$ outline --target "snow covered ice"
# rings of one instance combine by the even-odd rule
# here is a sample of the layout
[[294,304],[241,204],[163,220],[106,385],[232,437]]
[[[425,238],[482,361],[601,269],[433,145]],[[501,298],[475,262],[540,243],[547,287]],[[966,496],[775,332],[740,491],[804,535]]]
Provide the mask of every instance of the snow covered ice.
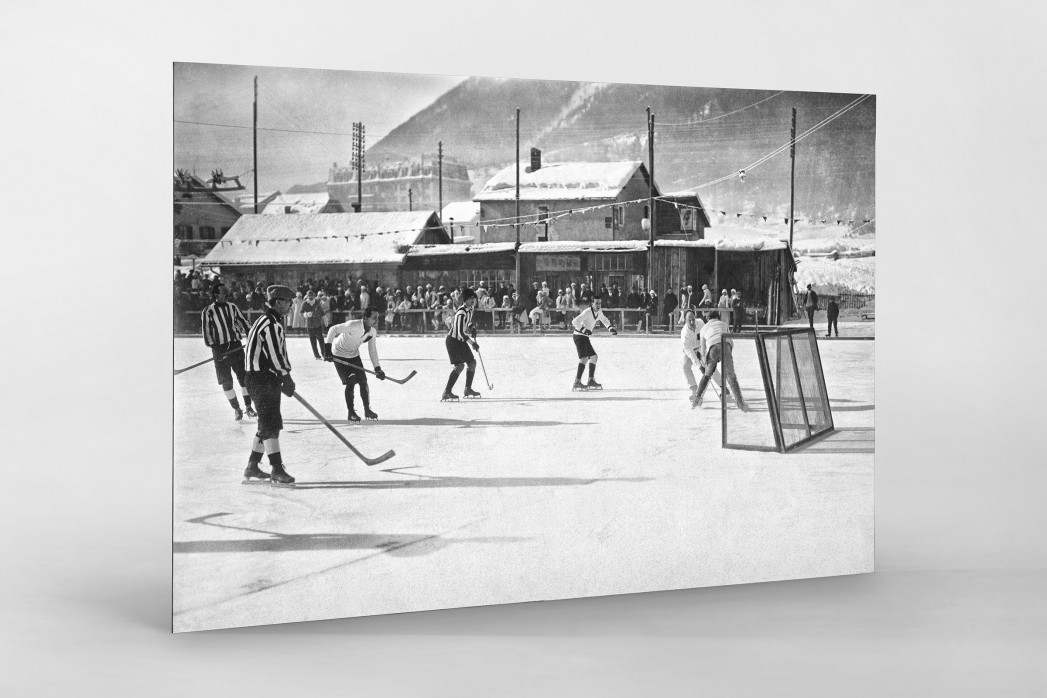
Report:
[[[236,422],[208,364],[174,378],[174,627],[180,631],[536,600],[869,572],[873,565],[873,341],[822,341],[820,347],[837,434],[789,455],[721,449],[720,403],[710,387],[702,409],[690,409],[678,338],[594,335],[601,392],[571,392],[577,360],[570,335],[478,338],[493,392],[488,390],[479,363],[473,384],[483,399],[439,402],[450,367],[441,337],[378,337],[382,368],[393,377],[419,374],[404,386],[368,377],[377,422],[347,425],[341,385],[331,364],[314,360],[304,337],[287,340],[298,392],[367,456],[396,450],[393,460],[368,468],[296,401],[284,397],[281,442],[285,465],[298,482],[294,490],[241,484],[255,422]],[[739,359],[737,369],[755,428],[771,429],[757,367]],[[175,339],[175,368],[210,356],[199,337]],[[454,391],[463,394],[464,371]]]

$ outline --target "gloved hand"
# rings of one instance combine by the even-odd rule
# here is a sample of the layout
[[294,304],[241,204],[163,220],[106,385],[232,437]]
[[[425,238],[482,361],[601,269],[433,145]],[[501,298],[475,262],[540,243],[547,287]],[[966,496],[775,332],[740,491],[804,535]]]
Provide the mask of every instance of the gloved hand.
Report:
[[616,336],[618,333],[618,332],[615,327],[611,326],[609,329],[611,333],[611,334]]
[[294,382],[289,373],[288,374],[284,374],[281,380],[281,392],[288,397],[292,397],[296,387]]
[[324,348],[323,359],[328,362],[333,362],[333,355],[331,345],[330,343],[325,343]]
[[584,329],[583,332],[585,336],[591,336],[592,334],[592,330],[586,329]]
[[386,375],[381,367],[375,367],[374,371],[376,376],[380,380],[386,380]]
[[479,343],[474,340],[472,341],[472,345],[474,349],[478,351],[479,349]]
[[467,332],[473,337],[475,338],[477,334],[477,327],[474,323],[470,323],[467,328]]

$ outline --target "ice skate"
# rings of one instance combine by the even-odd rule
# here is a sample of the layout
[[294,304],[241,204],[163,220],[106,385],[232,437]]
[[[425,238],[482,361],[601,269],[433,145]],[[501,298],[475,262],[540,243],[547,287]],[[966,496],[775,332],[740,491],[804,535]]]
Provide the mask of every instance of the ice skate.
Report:
[[602,390],[603,388],[602,384],[598,383],[594,378],[590,378],[586,386],[586,390]]
[[234,417],[235,421],[239,422],[243,420],[244,415],[243,411],[239,408],[234,408]]
[[378,420],[378,415],[368,407],[365,407],[364,414],[365,419],[370,420]]
[[250,464],[244,471],[243,480],[243,484],[268,484],[271,478],[270,474],[263,471],[259,468],[257,464]]
[[743,412],[749,412],[750,408],[744,399],[738,398],[735,402],[738,409]]
[[258,415],[251,405],[246,408],[245,415],[249,418],[255,419]]
[[441,401],[458,401],[459,397],[449,390],[445,390],[441,398]]
[[482,397],[480,393],[467,386],[464,392],[464,398],[478,398]]
[[289,475],[284,469],[282,465],[273,465],[272,467],[271,482],[272,486],[281,487],[294,487],[295,483],[295,478]]
[[585,384],[583,384],[580,380],[576,380],[572,387],[572,391],[587,391],[589,387]]
[[347,415],[347,421],[351,423],[359,423],[361,420],[360,416],[356,413],[354,408],[350,408]]

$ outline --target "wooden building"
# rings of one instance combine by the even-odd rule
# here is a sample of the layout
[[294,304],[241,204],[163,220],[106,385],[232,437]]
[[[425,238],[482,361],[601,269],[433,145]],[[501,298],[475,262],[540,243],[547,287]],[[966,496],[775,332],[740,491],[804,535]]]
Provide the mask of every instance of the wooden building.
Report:
[[386,286],[397,283],[399,271],[411,246],[449,244],[449,236],[438,220],[434,210],[409,212],[301,214],[293,215],[244,215],[235,223],[227,234],[202,262],[206,265],[219,267],[221,275],[232,280],[264,280],[296,285],[308,279],[331,278],[365,278]]
[[[364,169],[359,185],[362,212],[378,212],[438,210],[441,202],[441,186],[443,203],[469,200],[472,195],[472,186],[466,166],[445,155],[441,166],[436,157],[428,156],[416,160],[387,163]],[[358,198],[357,172],[353,167],[340,167],[335,162],[330,170],[327,188],[332,200],[338,201],[346,211],[351,211]]]
[[410,247],[399,273],[400,287],[433,285],[433,288],[465,286],[477,288],[483,281],[488,289],[496,288],[500,284],[515,284],[515,256],[513,243],[487,243],[483,244],[417,245]]
[[[539,157],[535,162],[538,167],[520,171],[520,188],[521,242],[579,242],[647,240],[650,236],[641,223],[649,214],[650,179],[646,166],[640,161],[550,163],[542,165]],[[493,176],[473,200],[481,205],[476,238],[478,242],[516,242],[516,232],[513,222],[516,215],[516,165],[511,165]],[[656,235],[701,239],[710,224],[697,194],[689,193],[674,200],[655,200]],[[655,182],[654,195],[659,198],[660,193]],[[691,205],[699,208],[697,215]]]

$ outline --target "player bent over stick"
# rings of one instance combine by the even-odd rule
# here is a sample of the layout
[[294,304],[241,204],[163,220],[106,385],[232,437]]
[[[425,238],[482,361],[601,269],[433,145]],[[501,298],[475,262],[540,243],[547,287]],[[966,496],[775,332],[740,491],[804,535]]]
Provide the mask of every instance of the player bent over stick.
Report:
[[[704,361],[699,356],[700,346],[699,333],[705,324],[703,320],[697,319],[696,314],[693,310],[687,310],[684,315],[684,322],[681,331],[682,348],[684,357],[683,362],[683,371],[691,391],[690,399],[692,407],[697,406],[696,401],[698,393],[698,383],[691,368],[696,365],[704,375]],[[718,391],[720,376],[717,370],[711,379],[714,389]]]
[[[257,432],[253,440],[247,468],[244,473],[244,483],[270,480],[275,486],[294,486],[295,479],[284,470],[278,437],[283,425],[280,409],[281,393],[289,397],[294,394],[295,385],[290,375],[291,367],[286,348],[283,322],[295,294],[285,286],[276,285],[268,287],[265,313],[255,322],[248,333],[246,352],[246,381],[249,392],[254,397],[258,415]],[[258,468],[264,451],[268,456],[271,467],[271,475]]]
[[445,340],[445,345],[450,362],[453,366],[441,401],[452,401],[460,399],[451,391],[463,369],[467,367],[464,397],[469,398],[480,398],[480,393],[472,389],[472,382],[475,374],[476,362],[470,349],[470,343],[477,351],[479,347],[475,339],[467,334],[468,318],[477,303],[476,293],[467,287],[462,294],[462,305],[457,309]]
[[694,407],[701,407],[704,391],[716,373],[717,366],[722,360],[724,377],[737,406],[742,412],[748,412],[749,408],[742,397],[741,392],[734,369],[732,352],[733,344],[730,339],[724,339],[723,335],[728,332],[728,324],[714,315],[710,318],[707,312],[707,321],[699,333],[701,355],[704,357],[704,371],[696,395],[692,403]]
[[224,286],[219,283],[212,287],[214,302],[206,307],[201,313],[202,331],[205,344],[211,349],[218,381],[234,411],[234,419],[240,422],[245,414],[241,409],[234,390],[233,379],[234,372],[241,387],[247,416],[252,418],[257,416],[252,406],[252,399],[245,385],[244,356],[241,339],[250,330],[246,320],[236,305],[227,301],[227,292]]
[[[596,382],[594,376],[598,357],[589,339],[597,322],[601,322],[613,335],[617,335],[617,331],[601,310],[602,301],[598,296],[590,300],[590,305],[582,310],[572,321],[574,329],[573,336],[579,362],[577,368],[576,379],[571,390],[602,390],[602,385]],[[585,369],[588,363],[588,383],[584,384],[581,381]]]
[[378,415],[370,409],[369,389],[360,354],[360,348],[365,342],[368,346],[369,355],[375,374],[379,380],[385,380],[385,374],[379,365],[379,359],[376,345],[377,329],[375,325],[376,309],[368,306],[364,311],[363,318],[331,326],[325,338],[324,351],[324,360],[335,362],[335,368],[344,387],[344,396],[347,409],[349,422],[361,422],[354,408],[354,386],[359,384],[365,419],[377,421]]

